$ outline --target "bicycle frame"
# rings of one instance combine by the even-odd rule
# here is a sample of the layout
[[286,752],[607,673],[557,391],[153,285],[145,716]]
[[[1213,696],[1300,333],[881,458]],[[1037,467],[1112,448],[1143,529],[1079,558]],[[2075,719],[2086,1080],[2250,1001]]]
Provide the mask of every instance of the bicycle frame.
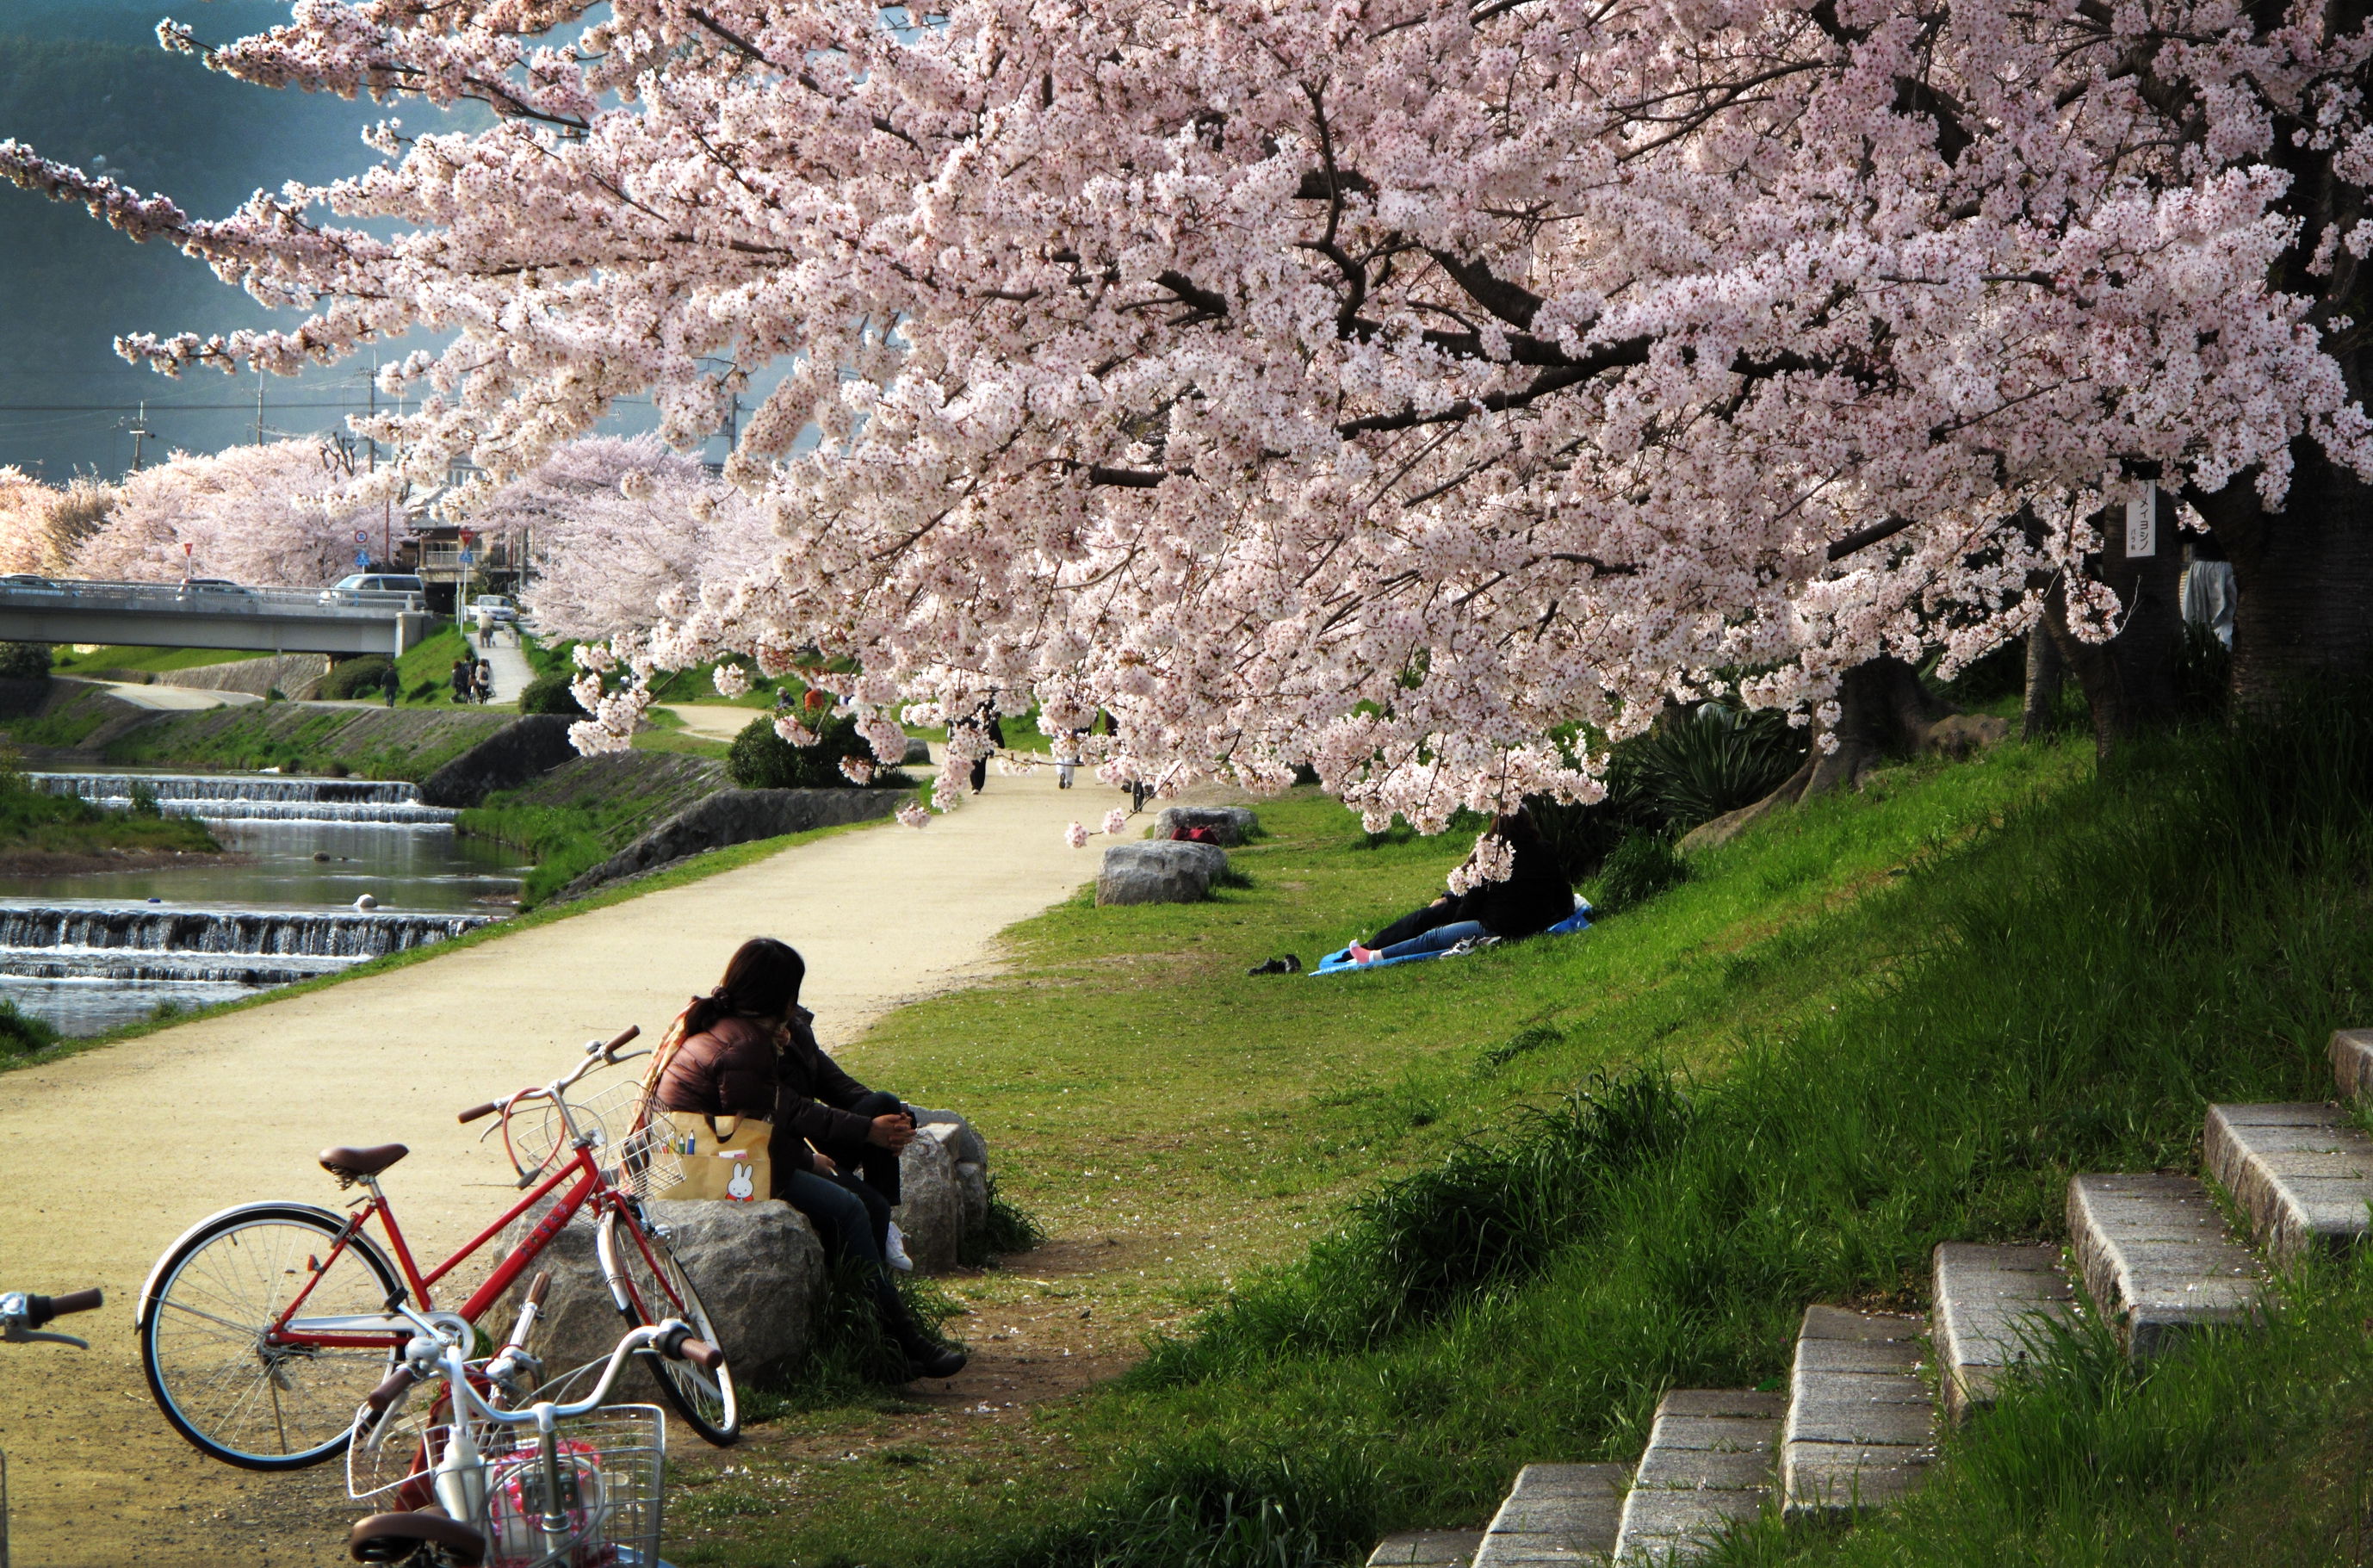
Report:
[[[415,1260],[392,1208],[375,1176],[361,1177],[367,1197],[355,1208],[329,1254],[264,1335],[266,1344],[343,1349],[401,1349],[415,1331],[415,1323],[400,1314],[404,1299],[412,1300],[423,1315],[436,1312],[432,1288],[539,1203],[574,1181],[550,1211],[462,1304],[455,1316],[473,1325],[533,1263],[544,1248],[590,1202],[597,1214],[635,1205],[633,1194],[609,1182],[592,1155],[593,1140],[579,1129],[563,1093],[594,1066],[614,1059],[593,1057],[563,1080],[516,1094],[499,1106],[506,1120],[520,1105],[536,1099],[547,1099],[558,1113],[570,1158],[467,1244],[424,1275]],[[312,1289],[348,1247],[356,1245],[372,1218],[377,1217],[403,1277],[404,1294],[390,1301],[385,1314],[309,1317],[299,1316]],[[669,1303],[679,1313],[682,1302]]]

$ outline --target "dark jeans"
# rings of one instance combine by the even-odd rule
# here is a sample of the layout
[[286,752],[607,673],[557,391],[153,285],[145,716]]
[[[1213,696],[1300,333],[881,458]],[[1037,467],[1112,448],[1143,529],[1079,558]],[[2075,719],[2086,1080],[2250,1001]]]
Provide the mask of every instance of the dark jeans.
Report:
[[1408,941],[1431,930],[1462,920],[1455,901],[1444,901],[1427,906],[1397,919],[1381,930],[1373,940],[1362,944],[1372,949],[1381,949]]
[[813,1223],[830,1256],[852,1259],[863,1265],[870,1288],[885,1323],[894,1328],[905,1321],[904,1310],[883,1258],[891,1205],[868,1184],[847,1176],[829,1177],[805,1170],[778,1180],[777,1194]]
[[[900,1156],[895,1153],[860,1140],[825,1142],[819,1147],[843,1172],[858,1177],[892,1208],[902,1202],[900,1181]],[[905,1106],[895,1094],[876,1090],[860,1098],[847,1109],[869,1120],[881,1116],[904,1112]]]

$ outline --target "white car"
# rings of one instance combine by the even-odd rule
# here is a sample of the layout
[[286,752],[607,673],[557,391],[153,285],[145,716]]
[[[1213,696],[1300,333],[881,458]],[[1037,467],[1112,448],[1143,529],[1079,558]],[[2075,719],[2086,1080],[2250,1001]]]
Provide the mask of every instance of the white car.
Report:
[[520,619],[518,610],[507,597],[490,595],[483,595],[472,601],[469,619],[473,621],[483,614],[500,624],[514,624]]
[[324,603],[363,603],[365,595],[396,594],[425,595],[427,588],[424,580],[415,574],[351,574],[322,592],[321,598]]

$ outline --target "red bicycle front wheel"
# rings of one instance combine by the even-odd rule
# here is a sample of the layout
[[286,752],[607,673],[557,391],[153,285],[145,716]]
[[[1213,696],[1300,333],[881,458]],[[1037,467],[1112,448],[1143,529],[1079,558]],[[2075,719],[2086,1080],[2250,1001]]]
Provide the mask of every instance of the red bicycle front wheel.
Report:
[[[690,1325],[695,1336],[724,1349],[692,1282],[660,1234],[638,1222],[629,1211],[614,1210],[602,1219],[596,1239],[606,1281],[622,1313],[634,1327],[650,1326],[676,1317]],[[707,1444],[729,1446],[739,1438],[739,1410],[729,1363],[720,1365],[713,1372],[646,1351],[645,1357],[666,1401]]]

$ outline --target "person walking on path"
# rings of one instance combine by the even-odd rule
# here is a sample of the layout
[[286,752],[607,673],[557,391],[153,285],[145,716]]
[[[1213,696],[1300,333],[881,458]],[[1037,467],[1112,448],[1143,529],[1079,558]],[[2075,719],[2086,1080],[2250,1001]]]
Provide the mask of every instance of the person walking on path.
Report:
[[892,1210],[899,1201],[899,1153],[917,1136],[913,1113],[894,1095],[859,1083],[821,1049],[812,1031],[812,1015],[798,1004],[806,967],[798,952],[776,939],[756,937],[736,951],[719,987],[692,1001],[669,1032],[654,1059],[653,1100],[665,1110],[769,1120],[773,1196],[788,1201],[814,1223],[833,1254],[861,1265],[884,1330],[900,1345],[916,1376],[952,1377],[968,1360],[965,1351],[936,1344],[908,1313],[891,1276]]
[[392,662],[382,676],[382,685],[386,705],[391,709],[396,707],[401,689],[401,678],[395,666]]
[[[972,727],[983,732],[993,747],[1002,748],[1005,744],[995,700],[991,698],[983,702],[976,711],[971,721]],[[985,754],[972,760],[970,778],[971,793],[981,794],[986,782],[988,756]]]

